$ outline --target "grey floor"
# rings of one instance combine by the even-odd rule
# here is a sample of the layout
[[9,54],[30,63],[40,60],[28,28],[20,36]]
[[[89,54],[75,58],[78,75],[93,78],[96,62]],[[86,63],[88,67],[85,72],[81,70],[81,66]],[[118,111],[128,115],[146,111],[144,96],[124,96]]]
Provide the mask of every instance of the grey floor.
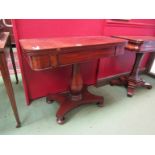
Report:
[[103,87],[97,88],[92,86],[88,89],[95,94],[104,96],[105,102],[105,107],[101,108],[98,107],[94,104],[80,107],[74,110],[67,115],[67,122],[63,125],[57,125],[56,120],[55,114],[58,108],[58,104],[55,102],[52,104],[46,104],[44,97],[35,101],[29,106],[26,105],[25,100],[21,79],[21,76],[19,75],[20,79],[20,83],[16,86],[14,76],[11,77],[12,79],[14,89],[17,103],[22,124],[22,128],[15,128],[15,120],[9,103],[8,98],[4,89],[4,85],[2,80],[0,77],[0,134],[13,134],[50,134],[56,135],[69,134],[82,135],[87,134],[93,134],[97,135],[102,134],[155,134],[155,79],[152,78],[145,75],[142,76],[145,80],[153,85],[153,89],[149,90],[142,88],[138,88],[134,97],[130,98],[126,97],[126,91],[124,87],[113,86],[113,87],[108,85]]

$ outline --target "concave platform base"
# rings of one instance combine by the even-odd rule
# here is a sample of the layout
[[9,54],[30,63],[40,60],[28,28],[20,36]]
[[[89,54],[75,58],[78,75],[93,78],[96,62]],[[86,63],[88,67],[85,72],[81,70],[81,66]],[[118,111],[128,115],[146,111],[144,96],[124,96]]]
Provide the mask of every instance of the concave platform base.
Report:
[[57,123],[60,124],[64,124],[65,120],[65,115],[73,109],[82,105],[91,104],[97,103],[99,105],[97,106],[103,107],[104,98],[102,96],[98,96],[91,94],[86,88],[84,89],[83,89],[81,93],[82,97],[80,100],[74,100],[75,98],[71,96],[70,92],[69,92],[62,94],[49,95],[46,99],[47,103],[51,103],[51,101],[57,101],[60,105],[59,109],[58,110],[56,115],[57,119]]
[[139,87],[144,87],[148,89],[151,89],[152,87],[152,85],[146,82],[142,79],[141,78],[138,80],[135,79],[127,76],[123,76],[116,80],[112,80],[110,83],[111,86],[116,85],[125,85],[123,86],[127,87],[127,95],[128,97],[132,97],[134,94],[136,88]]

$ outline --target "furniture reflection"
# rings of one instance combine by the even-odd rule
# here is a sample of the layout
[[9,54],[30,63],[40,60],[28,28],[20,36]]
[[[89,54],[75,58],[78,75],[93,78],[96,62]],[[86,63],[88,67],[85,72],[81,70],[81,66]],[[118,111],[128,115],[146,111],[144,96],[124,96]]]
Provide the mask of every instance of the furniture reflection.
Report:
[[8,49],[10,51],[11,59],[13,64],[14,70],[16,74],[16,83],[18,83],[18,79],[16,69],[13,53],[11,45],[11,41],[10,34],[9,32],[1,32],[0,35],[0,69],[2,76],[7,92],[9,98],[14,114],[17,124],[16,128],[17,127],[20,127],[20,122],[17,109],[16,104],[15,98],[12,85],[11,82],[8,68],[7,64],[6,55],[7,57],[7,53]]
[[148,89],[150,89],[152,88],[151,84],[148,83],[143,80],[139,75],[140,65],[142,60],[145,53],[154,52],[155,52],[155,37],[147,36],[114,36],[115,38],[119,38],[127,40],[128,42],[127,47],[126,45],[125,49],[132,52],[136,54],[136,56],[134,64],[131,72],[129,76],[121,77],[117,80],[113,80],[111,81],[111,85],[125,85],[127,88],[127,95],[130,97],[132,97],[134,94],[136,88],[139,87],[144,87]]
[[85,37],[64,37],[60,38],[38,39],[21,39],[20,42],[23,52],[25,58],[29,64],[32,70],[37,71],[56,68],[68,65],[72,65],[72,78],[70,82],[69,91],[64,93],[54,94],[50,94],[47,97],[47,102],[50,102],[54,100],[58,102],[60,105],[56,115],[57,119],[57,123],[63,124],[65,120],[65,116],[68,112],[77,107],[85,104],[89,104],[96,103],[102,107],[103,105],[103,100],[104,100],[102,96],[97,96],[92,94],[87,90],[87,86],[84,86],[82,76],[80,72],[80,64],[90,60],[97,59],[104,57],[113,56],[121,54],[123,50],[124,52],[124,47],[127,41],[122,40],[108,37],[96,36]]

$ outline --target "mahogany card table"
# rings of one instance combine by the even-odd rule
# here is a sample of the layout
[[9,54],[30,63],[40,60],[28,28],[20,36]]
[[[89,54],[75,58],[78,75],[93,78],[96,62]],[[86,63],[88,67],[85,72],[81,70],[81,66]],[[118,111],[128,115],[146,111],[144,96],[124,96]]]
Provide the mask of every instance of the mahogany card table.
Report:
[[72,65],[72,78],[70,82],[70,86],[67,92],[56,94],[50,94],[47,97],[47,102],[53,101],[53,100],[57,101],[60,105],[56,115],[57,119],[57,123],[63,124],[65,120],[65,114],[66,114],[73,109],[81,105],[88,104],[96,103],[102,107],[104,100],[102,96],[97,96],[92,94],[87,90],[87,86],[84,86],[82,76],[80,72],[80,64],[94,59],[98,59],[102,57],[114,56],[118,55],[123,54],[125,45],[127,44],[125,40],[108,37],[98,36],[84,36],[82,37],[68,37],[40,39],[21,39],[20,42],[21,48],[22,46],[23,55],[27,61],[30,66],[32,70],[37,71],[56,68],[68,65]]
[[111,85],[125,85],[127,88],[127,96],[132,97],[134,94],[136,88],[139,87],[144,87],[148,89],[150,89],[152,88],[151,84],[148,83],[143,80],[139,75],[140,65],[142,61],[143,57],[145,53],[154,52],[155,52],[155,37],[147,36],[114,36],[112,37],[124,39],[128,41],[128,43],[125,48],[129,51],[135,53],[136,55],[135,61],[131,72],[129,76],[121,77],[117,80],[113,80],[111,81]]
[[13,53],[11,45],[11,41],[10,34],[9,32],[3,32],[1,33],[0,34],[0,69],[2,76],[7,92],[9,98],[14,114],[17,124],[16,128],[17,127],[20,127],[20,122],[17,109],[15,98],[12,85],[10,78],[9,72],[7,64],[6,55],[8,54],[6,54],[9,49],[11,57],[11,58],[14,70],[15,71],[16,83],[18,83],[18,79],[16,69]]

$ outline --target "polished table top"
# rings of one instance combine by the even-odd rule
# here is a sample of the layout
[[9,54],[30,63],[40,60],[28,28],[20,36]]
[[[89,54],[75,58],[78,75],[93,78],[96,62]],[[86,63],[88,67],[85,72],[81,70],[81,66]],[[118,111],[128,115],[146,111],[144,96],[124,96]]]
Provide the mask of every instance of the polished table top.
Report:
[[120,43],[121,44],[125,42],[121,39],[118,39],[109,37],[101,36],[82,36],[80,37],[57,37],[53,38],[35,39],[21,39],[20,42],[22,48],[27,51],[32,50],[52,49],[57,49],[59,51],[61,49],[73,48],[84,47],[97,46],[108,45],[112,45]]
[[113,56],[121,54],[125,53],[124,52],[124,48],[126,44],[127,41],[122,39],[115,38],[102,36],[84,36],[80,37],[68,37],[40,39],[24,39],[20,40],[20,44],[23,50],[23,52],[30,66],[33,70],[41,70],[56,67],[74,64],[76,63],[80,63],[95,59],[98,59],[102,57]]

